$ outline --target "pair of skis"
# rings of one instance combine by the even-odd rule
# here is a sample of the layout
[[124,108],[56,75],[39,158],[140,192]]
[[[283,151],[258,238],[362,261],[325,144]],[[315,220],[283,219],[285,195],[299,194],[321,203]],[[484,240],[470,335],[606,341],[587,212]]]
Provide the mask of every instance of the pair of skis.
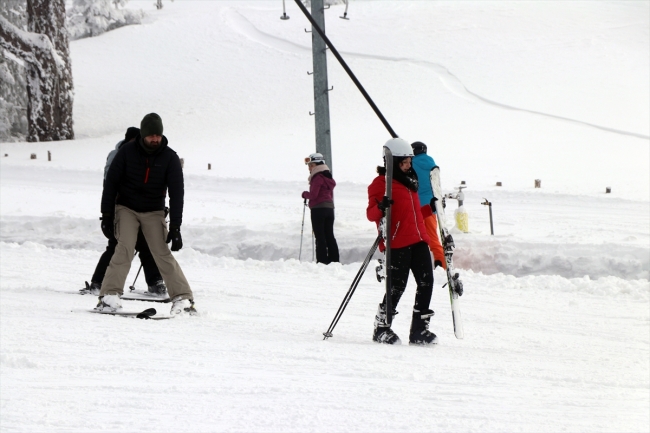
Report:
[[443,195],[440,183],[440,170],[437,165],[431,170],[430,179],[434,197],[439,199],[434,201],[435,211],[438,223],[439,238],[445,254],[447,282],[445,285],[448,286],[452,313],[452,317],[454,329],[454,333],[457,339],[463,339],[464,335],[461,318],[459,297],[463,294],[463,284],[453,266],[453,251],[455,244],[451,235],[446,227],[444,215],[444,209],[441,204]]
[[[390,229],[392,221],[391,205],[386,209],[384,217],[380,223],[380,234],[372,246],[327,331],[323,333],[325,339],[333,336],[333,331],[348,304],[380,241],[383,237],[385,245],[384,259],[377,268],[377,281],[385,280],[386,300],[386,311],[388,324],[392,324],[391,283],[391,242]],[[443,209],[436,200],[435,204],[441,241],[445,254],[447,273],[447,285],[449,289],[455,338],[464,339],[460,310],[460,302],[459,297],[463,291],[463,286],[458,273],[454,271],[452,258],[455,245],[445,225]],[[392,186],[393,158],[390,149],[384,146],[384,155],[386,163],[386,182],[385,197],[392,201]],[[440,184],[439,167],[435,166],[431,173],[430,179],[435,196],[442,197]]]
[[[120,310],[116,311],[107,311],[91,309],[90,312],[100,314],[106,314],[116,316],[128,317],[142,319],[146,319],[161,320],[170,319],[174,316],[168,315],[158,315],[156,308],[148,308],[142,311],[124,311]],[[121,299],[164,303],[169,303],[170,301],[169,297],[156,296],[138,292],[133,292],[122,295]]]
[[117,310],[119,311],[109,311],[97,310],[93,309],[88,311],[93,313],[135,318],[142,319],[163,320],[173,318],[169,315],[157,315],[157,310],[154,308],[149,308],[142,311],[133,312],[125,311]]

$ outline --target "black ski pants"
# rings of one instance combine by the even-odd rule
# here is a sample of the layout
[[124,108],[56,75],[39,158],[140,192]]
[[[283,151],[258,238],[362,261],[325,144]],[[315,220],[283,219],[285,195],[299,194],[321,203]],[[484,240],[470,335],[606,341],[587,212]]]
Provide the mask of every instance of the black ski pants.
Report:
[[312,227],[316,242],[316,262],[321,263],[328,264],[332,262],[339,262],[339,249],[334,234],[333,227],[335,218],[333,208],[313,208],[311,211],[311,217]]
[[[141,229],[138,232],[135,249],[139,252],[140,259],[143,269],[147,285],[150,286],[163,279],[157,267]],[[108,244],[105,251],[100,258],[93,275],[91,281],[101,285],[113,254],[117,245],[117,241],[114,237],[108,240]]]
[[[420,242],[410,246],[401,248],[391,248],[391,298],[392,308],[395,310],[406,287],[410,270],[413,274],[417,285],[415,299],[414,309],[421,311],[429,309],[432,293],[434,279],[431,258],[428,245],[424,242]],[[385,306],[386,296],[381,303]]]

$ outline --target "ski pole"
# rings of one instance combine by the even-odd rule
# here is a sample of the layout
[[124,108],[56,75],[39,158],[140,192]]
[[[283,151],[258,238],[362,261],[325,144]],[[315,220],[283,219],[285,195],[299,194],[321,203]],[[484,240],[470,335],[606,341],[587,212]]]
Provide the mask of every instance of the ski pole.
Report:
[[323,333],[324,337],[324,340],[333,336],[332,332],[340,319],[357,287],[363,275],[371,260],[374,253],[377,248],[382,237],[383,236],[379,235],[372,246],[354,279],[339,308],[327,331]]
[[397,135],[364,88],[331,42],[302,3],[301,0],[295,0],[296,3],[317,32],[321,37],[343,68],[362,94],[380,120],[393,138],[397,138]]
[[301,261],[301,255],[303,239],[304,226],[305,214],[307,203],[307,199],[304,199],[303,212],[302,220],[301,233],[300,247],[299,254],[299,261]]
[[288,15],[287,17],[285,5],[285,0],[283,0],[283,14],[280,18],[280,19],[285,20],[291,19],[290,18]]
[[[133,284],[128,288],[132,291],[136,290],[135,289],[135,284],[139,275],[139,274],[143,267],[143,265],[141,264],[134,280]],[[136,251],[136,255],[138,254]]]

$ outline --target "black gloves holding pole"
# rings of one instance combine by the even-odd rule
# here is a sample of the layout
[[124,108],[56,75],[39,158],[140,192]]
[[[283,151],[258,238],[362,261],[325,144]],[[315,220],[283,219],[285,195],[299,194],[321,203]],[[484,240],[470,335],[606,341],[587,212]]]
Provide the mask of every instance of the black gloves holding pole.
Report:
[[384,196],[381,202],[378,202],[377,206],[384,214],[386,210],[386,209],[390,207],[394,202],[395,201],[391,200],[386,196]]
[[[435,203],[435,202],[439,200],[438,198],[434,196],[431,200],[430,203],[431,208],[433,212],[436,212]],[[446,207],[445,198],[443,197],[441,201],[442,208],[445,209]]]
[[[178,251],[183,248],[183,244],[179,226],[170,225],[166,243],[171,243],[171,251]],[[101,229],[104,235],[108,239],[115,239],[114,226],[114,214],[107,213],[103,213],[101,219]]]

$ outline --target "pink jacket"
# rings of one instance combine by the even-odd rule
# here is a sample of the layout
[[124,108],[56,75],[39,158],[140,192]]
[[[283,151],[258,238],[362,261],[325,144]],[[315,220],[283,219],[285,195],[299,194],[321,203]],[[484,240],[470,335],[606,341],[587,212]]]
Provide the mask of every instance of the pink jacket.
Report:
[[309,200],[309,207],[312,208],[324,202],[329,201],[333,202],[333,191],[336,185],[336,183],[332,177],[326,165],[321,165],[316,168],[325,167],[325,170],[320,170],[314,173],[310,177],[310,190],[302,192],[302,198]]

